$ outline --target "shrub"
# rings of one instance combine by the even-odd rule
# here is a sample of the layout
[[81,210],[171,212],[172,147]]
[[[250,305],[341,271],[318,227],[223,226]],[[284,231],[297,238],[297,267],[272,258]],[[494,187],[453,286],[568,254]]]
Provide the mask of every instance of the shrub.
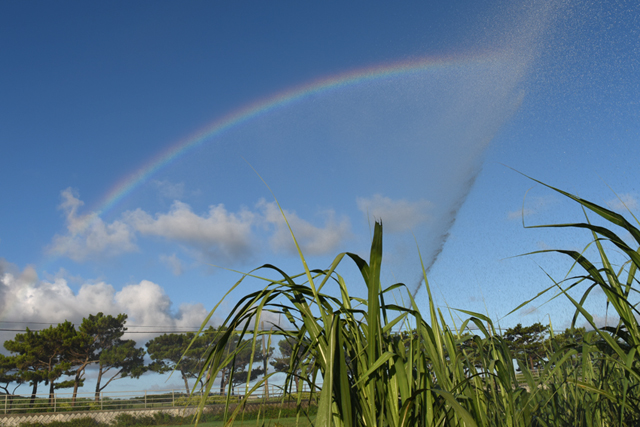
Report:
[[61,421],[54,421],[50,423],[21,423],[19,427],[100,427],[105,425],[89,417],[84,417],[65,422]]

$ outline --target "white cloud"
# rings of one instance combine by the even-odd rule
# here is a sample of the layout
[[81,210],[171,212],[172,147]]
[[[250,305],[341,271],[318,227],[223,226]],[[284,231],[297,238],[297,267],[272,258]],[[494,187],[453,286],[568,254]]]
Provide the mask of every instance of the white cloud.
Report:
[[366,198],[358,197],[356,201],[359,210],[369,217],[378,220],[382,220],[386,233],[401,232],[411,230],[420,224],[429,220],[428,210],[433,206],[428,200],[420,200],[413,202],[404,199],[394,200],[377,194],[370,198]]
[[[84,283],[76,293],[69,287],[65,278],[59,277],[51,282],[39,279],[33,267],[27,267],[21,272],[13,265],[0,258],[0,318],[6,321],[58,323],[67,320],[79,325],[84,317],[100,312],[113,315],[124,313],[128,314],[127,326],[139,331],[134,326],[154,326],[153,330],[173,330],[180,328],[199,326],[208,313],[202,304],[181,304],[177,311],[173,310],[171,300],[159,285],[144,279],[139,283],[126,286],[117,292],[112,285],[103,282],[93,283]],[[143,342],[152,336],[145,334],[131,334],[128,338]],[[8,333],[2,335],[1,339],[10,339]],[[25,325],[16,323],[16,329],[21,329]],[[27,325],[37,330],[41,325]]]
[[249,256],[252,251],[252,227],[256,219],[254,214],[247,210],[242,210],[238,213],[229,213],[222,204],[210,207],[208,215],[202,216],[195,214],[187,204],[175,200],[168,214],[156,214],[155,218],[140,209],[124,214],[124,220],[142,235],[157,236],[177,241],[218,258],[222,257],[226,261],[235,261]]
[[172,313],[171,309],[172,303],[170,299],[159,285],[147,280],[143,280],[138,284],[128,285],[114,295],[113,299],[118,307],[129,316],[132,325],[138,325],[157,326],[161,328],[168,326],[175,327],[189,327],[200,325],[208,313],[202,304],[181,304],[177,312]]
[[78,215],[78,210],[84,203],[75,196],[72,190],[68,188],[61,193],[63,201],[58,207],[66,213],[67,234],[54,236],[52,244],[48,247],[48,251],[56,255],[67,256],[76,261],[80,261],[100,255],[112,256],[137,250],[136,246],[133,242],[135,237],[130,227],[122,221],[117,221],[107,224],[94,212],[84,215]]
[[[124,212],[120,219],[107,224],[94,212],[82,216],[77,213],[83,203],[68,189],[62,192],[63,201],[59,208],[66,212],[67,234],[56,235],[48,249],[52,253],[79,261],[100,256],[116,255],[137,250],[134,240],[141,237],[159,237],[179,244],[185,253],[202,263],[226,264],[249,261],[256,252],[265,246],[259,238],[267,239],[272,249],[289,253],[296,253],[290,234],[276,204],[259,201],[253,211],[245,208],[235,212],[228,211],[223,204],[212,205],[204,215],[195,214],[189,205],[180,201],[174,201],[168,212],[152,214],[141,209]],[[318,213],[325,223],[321,226],[315,225],[301,218],[294,212],[287,212],[287,217],[303,250],[310,255],[325,254],[334,251],[344,239],[350,237],[350,224],[346,217],[337,218],[333,209]],[[375,197],[377,213],[385,209],[394,212],[394,218],[413,224],[426,218],[426,214],[420,213],[428,207],[427,201],[413,204],[404,201],[396,202],[394,211],[389,199]],[[177,275],[183,273],[183,262],[174,255],[159,255],[159,259]],[[270,236],[254,233],[257,227],[268,231]]]
[[614,199],[608,201],[607,203],[610,208],[617,211],[637,210],[639,205],[638,198],[634,195],[630,193],[626,193],[619,195]]
[[180,276],[183,272],[182,262],[177,257],[175,253],[170,256],[166,255],[160,255],[161,262],[170,268],[175,276]]
[[[331,210],[323,212],[325,222],[324,227],[317,227],[299,217],[295,212],[285,210],[285,215],[304,254],[309,255],[320,255],[333,252],[345,238],[350,237],[350,225],[348,219],[344,217],[337,222],[335,212]],[[292,237],[284,219],[275,202],[268,203],[263,200],[257,205],[263,210],[264,220],[267,224],[275,225],[275,230],[270,239],[271,246],[275,250],[287,252],[293,254],[297,253]]]

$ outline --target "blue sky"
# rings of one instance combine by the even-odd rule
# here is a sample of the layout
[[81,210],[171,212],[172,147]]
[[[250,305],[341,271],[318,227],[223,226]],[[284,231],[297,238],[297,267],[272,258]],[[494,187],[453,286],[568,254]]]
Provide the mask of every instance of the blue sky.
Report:
[[[351,251],[366,255],[370,234],[367,218],[382,218],[385,230],[386,282],[403,281],[414,291],[420,278],[415,239],[430,267],[429,277],[439,304],[487,313],[503,326],[540,321],[565,327],[573,311],[564,301],[533,305],[506,317],[517,305],[551,284],[544,271],[561,280],[570,264],[559,255],[513,256],[546,248],[583,248],[589,237],[575,232],[522,229],[522,216],[528,224],[579,221],[581,209],[510,169],[514,169],[624,213],[610,185],[633,212],[639,205],[637,157],[640,153],[640,6],[634,1],[536,1],[525,7],[502,2],[321,3],[109,2],[5,2],[0,5],[0,142],[2,162],[0,196],[0,320],[4,329],[73,320],[98,312],[128,312],[131,331],[187,329],[197,325],[238,277],[211,264],[245,271],[268,262],[297,273],[301,269],[272,197],[251,166],[268,182],[283,206],[312,266],[325,267],[338,252]],[[363,291],[351,266],[343,269],[356,294]],[[602,296],[595,295],[592,306],[598,316],[604,316]],[[232,294],[230,302],[259,285],[250,283]],[[237,123],[216,134],[216,126],[235,116]],[[138,174],[153,165],[159,166],[141,179]],[[189,146],[201,132],[211,136]],[[416,298],[423,307],[426,295],[418,290]],[[174,148],[180,155],[161,157]],[[130,191],[117,193],[126,182]],[[143,342],[147,334],[131,335]]]

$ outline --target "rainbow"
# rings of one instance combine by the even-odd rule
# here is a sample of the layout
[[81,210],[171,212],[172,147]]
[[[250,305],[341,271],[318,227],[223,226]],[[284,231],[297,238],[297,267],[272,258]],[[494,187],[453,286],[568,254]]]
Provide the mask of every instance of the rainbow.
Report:
[[497,55],[484,54],[476,57],[432,58],[381,65],[351,71],[313,81],[284,91],[249,104],[216,120],[197,132],[173,144],[152,158],[140,168],[117,183],[98,203],[93,211],[100,216],[110,210],[164,167],[194,149],[234,128],[263,115],[315,95],[375,80],[407,74],[437,70],[450,67],[479,64],[494,61]]

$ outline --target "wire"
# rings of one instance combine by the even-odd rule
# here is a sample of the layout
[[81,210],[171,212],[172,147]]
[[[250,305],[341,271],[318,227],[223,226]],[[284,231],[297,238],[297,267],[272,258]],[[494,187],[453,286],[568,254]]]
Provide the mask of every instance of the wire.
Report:
[[[194,330],[169,330],[147,331],[124,331],[124,334],[153,334],[176,333],[188,333],[190,332],[195,333],[199,332],[199,328]],[[14,329],[0,328],[0,332],[26,332],[26,329]],[[295,330],[295,328],[280,328],[286,331],[291,331]],[[34,329],[30,332],[39,332],[47,330],[45,329],[40,329],[38,330]],[[270,329],[259,330],[262,331],[270,331]],[[206,333],[206,329],[201,332]],[[251,332],[251,330],[248,331]]]
[[56,324],[52,322],[40,322],[22,321],[4,321],[0,320],[0,323],[19,324]]
[[[56,325],[61,322],[44,322],[22,321],[6,321],[0,320],[0,324],[6,323],[9,324],[28,324],[51,325]],[[161,328],[167,325],[127,325],[127,328]],[[174,329],[196,329],[200,328],[200,325],[196,326],[189,326],[177,327]]]

